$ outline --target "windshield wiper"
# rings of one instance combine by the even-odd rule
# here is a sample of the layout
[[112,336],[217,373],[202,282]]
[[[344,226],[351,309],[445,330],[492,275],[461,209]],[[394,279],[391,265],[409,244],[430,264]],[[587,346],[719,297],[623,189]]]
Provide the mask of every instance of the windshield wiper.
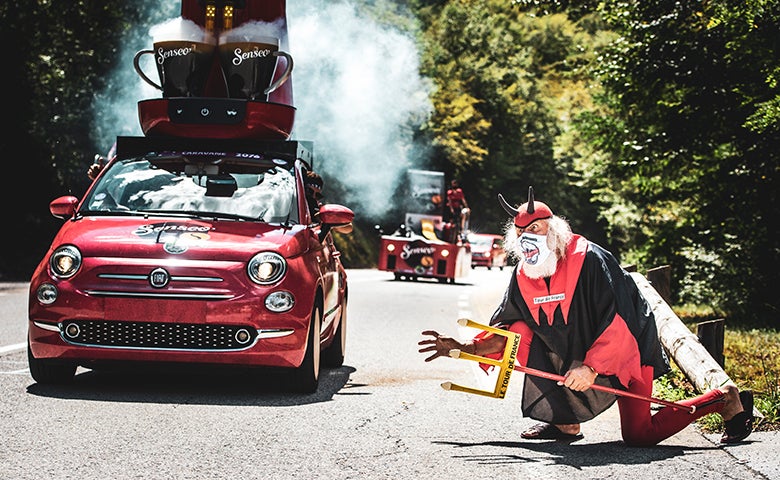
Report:
[[144,215],[161,216],[170,216],[193,217],[219,219],[229,219],[243,221],[257,221],[258,219],[254,217],[223,212],[208,212],[193,210],[149,210],[144,209],[135,211]]

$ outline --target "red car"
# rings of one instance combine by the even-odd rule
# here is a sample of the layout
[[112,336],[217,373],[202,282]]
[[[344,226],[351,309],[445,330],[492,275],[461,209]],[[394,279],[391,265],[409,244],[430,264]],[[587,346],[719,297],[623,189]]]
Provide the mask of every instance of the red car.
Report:
[[116,158],[106,166],[81,200],[71,196],[60,197],[50,204],[51,213],[65,221],[30,282],[28,354],[31,376],[40,384],[72,381],[78,366],[93,369],[114,365],[168,364],[276,367],[287,373],[294,391],[311,392],[318,388],[320,365],[337,368],[344,362],[348,287],[346,274],[330,233],[332,229],[349,228],[355,214],[348,208],[333,204],[321,205],[317,221],[307,207],[304,178],[312,166],[311,144],[297,141],[251,141],[132,137],[119,137]]
[[507,255],[502,245],[503,239],[502,235],[492,234],[485,234],[469,233],[468,238],[471,248],[471,267],[484,266],[489,270],[493,267],[498,267],[501,271],[507,264]]

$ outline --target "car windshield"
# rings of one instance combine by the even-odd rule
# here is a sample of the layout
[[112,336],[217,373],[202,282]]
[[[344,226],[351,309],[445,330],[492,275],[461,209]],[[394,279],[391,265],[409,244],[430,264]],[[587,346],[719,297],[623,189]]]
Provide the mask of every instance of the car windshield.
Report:
[[251,220],[273,223],[298,222],[295,171],[291,162],[277,159],[268,159],[252,154],[204,155],[151,154],[146,156],[120,160],[111,165],[85,199],[81,214],[176,214]]

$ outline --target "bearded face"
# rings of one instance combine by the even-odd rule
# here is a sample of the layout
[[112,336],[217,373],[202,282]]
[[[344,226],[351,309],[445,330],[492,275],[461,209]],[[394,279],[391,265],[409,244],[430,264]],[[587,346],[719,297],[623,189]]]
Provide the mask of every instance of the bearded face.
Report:
[[556,272],[559,260],[565,257],[566,248],[572,237],[572,232],[567,222],[560,217],[554,216],[547,220],[540,220],[547,222],[547,235],[518,235],[518,230],[510,220],[505,228],[504,243],[507,253],[518,260],[520,271],[530,278],[535,279],[549,277]]

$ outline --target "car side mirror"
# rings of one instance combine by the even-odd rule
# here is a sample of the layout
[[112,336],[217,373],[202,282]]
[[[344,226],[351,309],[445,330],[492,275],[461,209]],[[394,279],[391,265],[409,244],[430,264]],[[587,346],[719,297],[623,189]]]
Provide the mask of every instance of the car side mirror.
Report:
[[342,233],[351,233],[352,230],[351,225],[354,218],[354,212],[350,209],[344,206],[336,204],[325,204],[319,207],[319,216],[322,226],[319,236],[321,242],[332,228],[333,229]]
[[73,196],[61,196],[49,203],[49,208],[52,215],[58,218],[65,219],[70,218],[74,215],[79,201],[77,197]]

